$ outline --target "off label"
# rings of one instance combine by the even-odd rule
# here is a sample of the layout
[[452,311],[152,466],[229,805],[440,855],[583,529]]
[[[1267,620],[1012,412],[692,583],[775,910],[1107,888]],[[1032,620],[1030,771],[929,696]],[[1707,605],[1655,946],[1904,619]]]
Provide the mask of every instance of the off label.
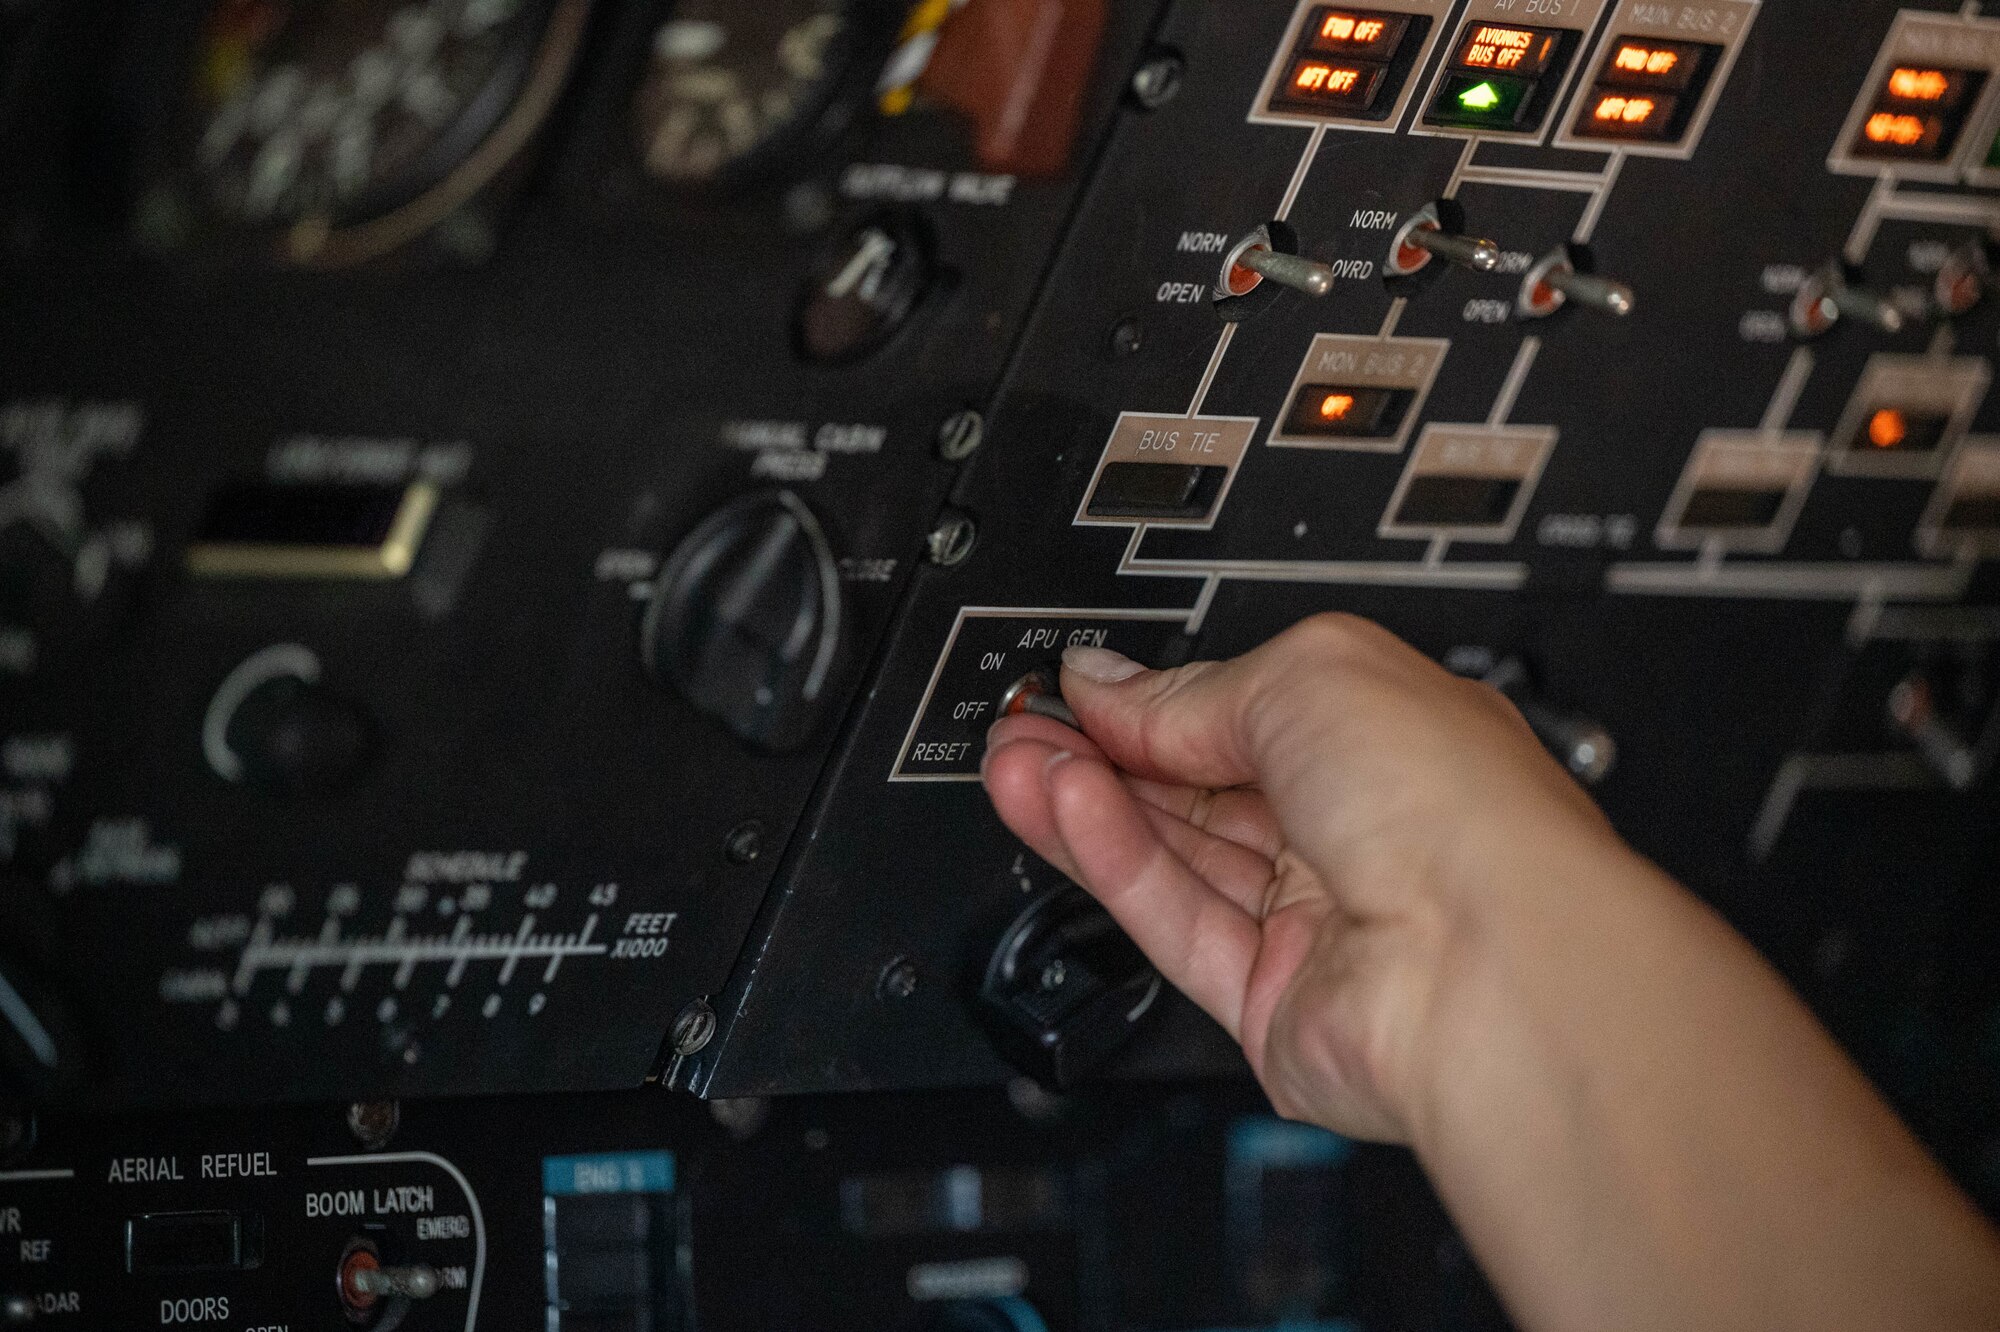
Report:
[[1185,611],[1063,612],[985,610],[963,612],[941,656],[925,700],[908,733],[891,781],[976,781],[987,729],[999,718],[1005,697],[1018,681],[1034,673],[1057,678],[1063,652],[1070,647],[1108,648],[1151,664],[1167,664],[1187,616]]

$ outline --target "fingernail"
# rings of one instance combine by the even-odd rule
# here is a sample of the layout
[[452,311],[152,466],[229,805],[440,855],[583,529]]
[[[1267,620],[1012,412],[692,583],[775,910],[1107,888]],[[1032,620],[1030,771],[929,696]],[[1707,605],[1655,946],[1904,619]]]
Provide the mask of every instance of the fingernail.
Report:
[[1064,668],[1077,674],[1091,682],[1108,685],[1123,682],[1145,671],[1142,665],[1114,651],[1098,647],[1073,646],[1066,649],[1062,658]]
[[1044,767],[1043,778],[1045,782],[1056,767],[1074,757],[1073,753],[1065,750],[1059,750],[1050,756]]

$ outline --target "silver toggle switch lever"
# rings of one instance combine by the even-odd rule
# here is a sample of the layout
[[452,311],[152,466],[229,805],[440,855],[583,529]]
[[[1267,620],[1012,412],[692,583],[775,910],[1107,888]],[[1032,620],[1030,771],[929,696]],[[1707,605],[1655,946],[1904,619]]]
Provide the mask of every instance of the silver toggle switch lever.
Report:
[[1274,250],[1251,248],[1236,257],[1236,264],[1278,284],[1317,298],[1329,295],[1334,285],[1333,272],[1328,265],[1296,255],[1285,254]]
[[1568,246],[1558,248],[1540,260],[1525,276],[1517,301],[1517,314],[1524,319],[1546,318],[1572,302],[1582,307],[1623,318],[1631,314],[1636,306],[1636,295],[1628,285],[1599,275],[1579,271]]
[[1979,776],[1979,756],[1976,747],[1938,715],[1933,687],[1923,674],[1915,671],[1897,684],[1890,694],[1887,706],[1891,722],[1914,744],[1926,765],[1954,791],[1969,791]]
[[349,1277],[353,1290],[358,1294],[374,1298],[397,1297],[415,1300],[430,1299],[442,1288],[438,1271],[431,1264],[419,1264],[357,1269]]
[[1256,228],[1236,244],[1224,258],[1215,292],[1217,301],[1246,296],[1267,280],[1316,298],[1323,298],[1332,291],[1335,279],[1332,269],[1327,265],[1278,248],[1270,224]]
[[1424,269],[1435,259],[1483,273],[1495,272],[1501,264],[1501,250],[1493,241],[1466,236],[1446,229],[1438,205],[1432,204],[1419,211],[1400,230],[1392,242],[1385,268],[1390,277],[1408,277]]
[[1512,701],[1537,738],[1582,783],[1591,787],[1605,780],[1617,762],[1617,744],[1605,726],[1584,715],[1549,705],[1538,696],[1526,666],[1517,658],[1507,658],[1484,677],[1484,682]]

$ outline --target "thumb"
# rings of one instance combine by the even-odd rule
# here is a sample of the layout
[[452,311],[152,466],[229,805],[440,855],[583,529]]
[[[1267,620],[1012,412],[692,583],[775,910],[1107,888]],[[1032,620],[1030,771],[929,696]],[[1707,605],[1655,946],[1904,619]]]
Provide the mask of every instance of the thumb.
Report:
[[1071,647],[1063,655],[1062,692],[1085,731],[1114,765],[1136,776],[1181,785],[1215,788],[1243,785],[1256,779],[1254,758],[1244,722],[1254,690],[1253,670],[1242,661],[1200,662],[1169,670],[1151,670],[1107,648]]

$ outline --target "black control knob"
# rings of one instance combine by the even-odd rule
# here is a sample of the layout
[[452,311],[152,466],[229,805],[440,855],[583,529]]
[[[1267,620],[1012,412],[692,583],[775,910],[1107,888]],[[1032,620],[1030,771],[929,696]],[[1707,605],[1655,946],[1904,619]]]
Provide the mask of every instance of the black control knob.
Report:
[[776,752],[796,747],[808,737],[830,690],[840,646],[842,607],[838,565],[826,535],[814,514],[795,494],[781,491],[744,497],[707,518],[673,553],[659,578],[642,627],[641,655],[647,671],[749,744]]
[[1037,900],[1008,927],[989,961],[979,992],[981,1015],[1001,1052],[1035,1079],[1058,1089],[1074,1086],[1123,1048],[1155,1005],[1163,979],[1109,915],[1082,890],[1071,885]]
[[798,311],[795,332],[799,352],[810,362],[840,365],[861,359],[880,347],[907,321],[930,284],[933,274],[926,238],[913,222],[886,217],[867,222],[847,234],[818,267]]
[[371,721],[359,705],[321,684],[292,675],[281,675],[261,682],[244,694],[229,713],[223,732],[229,752],[238,760],[234,780],[267,793],[287,797],[323,796],[349,786],[363,771],[375,745]]

